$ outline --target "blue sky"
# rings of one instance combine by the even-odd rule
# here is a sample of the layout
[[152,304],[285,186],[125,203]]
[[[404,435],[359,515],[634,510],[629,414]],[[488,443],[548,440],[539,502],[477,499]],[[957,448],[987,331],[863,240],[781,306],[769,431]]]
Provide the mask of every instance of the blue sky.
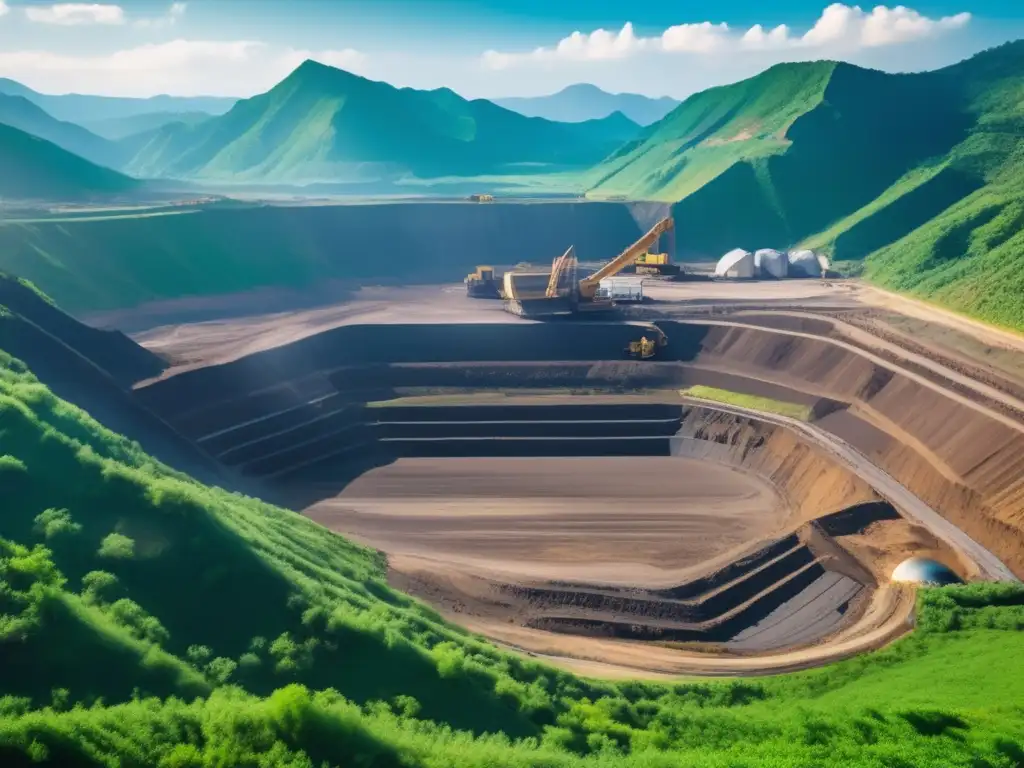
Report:
[[909,0],[889,6],[829,4],[827,0],[668,0],[217,0],[125,0],[121,2],[49,3],[38,0],[0,0],[0,73],[44,92],[82,92],[140,96],[162,93],[247,96],[267,90],[307,57],[399,85],[421,88],[450,87],[468,97],[544,94],[576,82],[591,82],[610,90],[682,97],[703,88],[740,79],[780,61],[831,58],[894,71],[913,71],[946,65],[992,45],[1024,36],[1024,4],[1019,0]]

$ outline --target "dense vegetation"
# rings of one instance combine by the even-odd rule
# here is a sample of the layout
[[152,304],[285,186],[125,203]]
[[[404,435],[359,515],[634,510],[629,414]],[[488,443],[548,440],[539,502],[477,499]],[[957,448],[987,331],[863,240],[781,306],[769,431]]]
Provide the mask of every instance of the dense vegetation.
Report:
[[20,361],[0,353],[0,485],[5,489],[0,527],[0,653],[4,670],[0,702],[0,764],[159,766],[543,766],[600,765],[673,766],[1016,766],[1024,757],[1023,669],[1018,658],[1024,619],[1024,591],[1012,585],[977,585],[924,592],[920,600],[917,631],[888,649],[815,672],[762,680],[666,684],[590,682],[503,652],[444,622],[433,611],[387,587],[383,558],[290,512],[190,480],[149,458],[140,447],[114,434],[48,390]]
[[128,191],[139,187],[139,182],[112,170],[98,166],[43,139],[4,124],[0,124],[0,197],[47,199],[49,200],[75,198],[96,194],[108,194]]

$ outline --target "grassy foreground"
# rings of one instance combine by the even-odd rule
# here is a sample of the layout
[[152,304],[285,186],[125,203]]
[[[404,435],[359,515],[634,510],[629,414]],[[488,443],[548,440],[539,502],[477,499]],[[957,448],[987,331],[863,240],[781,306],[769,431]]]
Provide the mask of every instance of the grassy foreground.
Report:
[[0,525],[0,764],[71,766],[574,766],[1016,766],[1024,759],[1024,669],[1019,656],[1024,625],[1024,590],[1008,585],[978,585],[929,591],[920,598],[917,632],[886,650],[814,672],[775,678],[671,684],[592,682],[507,654],[447,624],[432,610],[388,588],[383,558],[286,510],[199,484],[170,470],[53,394],[16,360],[0,353],[0,486],[5,490]]
[[694,385],[680,392],[684,396],[716,402],[775,414],[804,421],[809,420],[812,410],[810,406],[776,400],[771,398],[757,396],[701,385]]

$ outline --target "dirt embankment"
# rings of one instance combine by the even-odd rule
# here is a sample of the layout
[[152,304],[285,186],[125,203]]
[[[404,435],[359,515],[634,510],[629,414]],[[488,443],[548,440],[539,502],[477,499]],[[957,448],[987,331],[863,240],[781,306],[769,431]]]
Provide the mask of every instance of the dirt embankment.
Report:
[[913,375],[874,363],[861,355],[826,341],[745,327],[710,326],[696,361],[699,366],[757,378],[852,404],[850,410],[823,417],[818,424],[855,447],[929,505],[1000,557],[1019,576],[1024,575],[1024,512],[1024,431],[1010,420],[979,405],[916,379]]

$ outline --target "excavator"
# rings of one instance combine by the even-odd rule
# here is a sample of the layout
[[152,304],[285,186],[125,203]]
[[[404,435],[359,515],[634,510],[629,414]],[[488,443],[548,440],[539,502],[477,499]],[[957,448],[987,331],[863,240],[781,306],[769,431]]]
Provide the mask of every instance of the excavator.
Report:
[[[610,306],[611,299],[597,299],[597,292],[602,280],[620,272],[635,261],[662,237],[667,232],[675,229],[676,223],[672,216],[668,216],[652,226],[639,240],[599,269],[579,282],[573,293],[573,300],[578,309],[595,309],[601,306]],[[572,249],[566,252],[567,257]],[[571,258],[576,259],[573,252]]]
[[482,266],[465,278],[468,296],[484,298],[502,297],[505,302],[504,309],[519,316],[538,316],[606,310],[614,306],[612,298],[597,294],[601,281],[617,274],[632,264],[658,242],[663,234],[674,231],[674,219],[670,216],[660,220],[647,232],[613,259],[592,274],[577,281],[578,260],[573,246],[553,261],[550,273],[517,268],[507,271],[501,284],[494,280],[493,269]]

